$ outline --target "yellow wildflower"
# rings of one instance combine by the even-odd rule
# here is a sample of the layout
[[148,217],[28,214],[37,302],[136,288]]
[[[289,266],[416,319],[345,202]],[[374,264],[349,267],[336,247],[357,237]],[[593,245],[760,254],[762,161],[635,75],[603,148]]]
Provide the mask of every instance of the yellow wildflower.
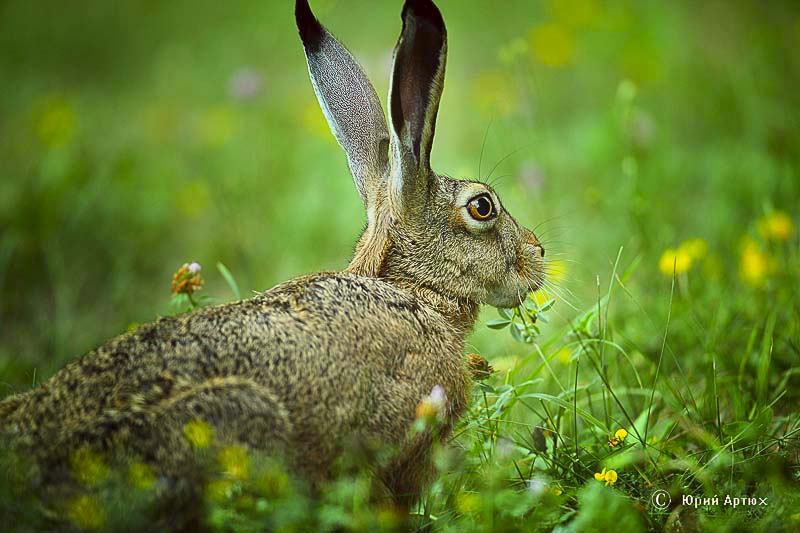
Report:
[[705,257],[708,251],[708,246],[706,241],[699,238],[695,238],[683,242],[675,249],[671,248],[664,251],[659,261],[659,270],[666,276],[671,277],[673,273],[673,265],[676,274],[681,274],[688,271],[692,267],[693,263]]
[[758,244],[752,238],[746,238],[742,246],[741,252],[740,273],[745,282],[753,286],[761,285],[768,274],[770,270],[770,264],[768,256],[763,252]]
[[617,446],[620,442],[624,441],[628,434],[628,432],[624,429],[620,429],[615,432],[614,436],[608,438],[609,444],[612,448]]
[[147,490],[151,488],[155,485],[156,479],[155,475],[152,469],[149,465],[142,463],[134,463],[130,466],[128,476],[130,484],[135,488],[141,490]]
[[664,251],[659,261],[659,270],[665,275],[671,277],[674,269],[675,274],[679,275],[689,270],[692,265],[692,257],[684,250],[670,248]]
[[212,427],[204,421],[199,419],[194,419],[186,424],[183,429],[184,435],[189,441],[193,448],[198,449],[207,448],[212,442],[214,438],[214,432]]
[[416,418],[424,420],[431,420],[435,418],[443,419],[445,415],[445,411],[447,398],[443,387],[439,385],[435,385],[432,389],[430,394],[423,399],[418,405],[416,409]]
[[465,492],[460,492],[456,497],[455,505],[457,510],[462,514],[470,514],[478,512],[481,508],[481,499],[479,495],[475,493]]
[[109,470],[102,458],[98,453],[87,447],[82,447],[73,454],[71,462],[74,475],[78,482],[86,486],[90,486],[97,485],[109,478]]
[[545,289],[540,289],[532,294],[533,299],[537,305],[541,306],[552,299],[549,293]]
[[530,37],[531,49],[535,58],[542,64],[552,67],[562,67],[568,65],[571,61],[574,55],[574,43],[573,38],[568,27],[562,24],[555,22],[549,22],[536,27],[531,30]]
[[758,231],[765,239],[777,241],[785,241],[790,237],[794,230],[793,222],[790,216],[783,212],[777,211],[764,217],[757,223]]
[[437,413],[434,407],[431,403],[425,401],[421,401],[417,406],[416,411],[416,418],[421,419],[431,419],[435,417]]
[[708,251],[708,243],[703,239],[699,238],[695,238],[683,242],[678,249],[685,253],[694,260],[698,260],[704,258]]
[[105,520],[105,514],[99,502],[86,494],[75,499],[70,505],[68,511],[68,517],[79,529],[96,529],[101,527]]
[[601,482],[604,481],[606,486],[612,485],[617,482],[618,476],[615,470],[607,470],[605,468],[600,472],[594,474],[595,479]]
[[244,480],[248,478],[250,460],[246,450],[240,446],[229,446],[221,450],[219,454],[219,461],[226,474],[233,478],[240,480]]
[[205,489],[207,499],[217,502],[227,501],[231,497],[233,488],[233,481],[226,479],[219,479],[209,482]]

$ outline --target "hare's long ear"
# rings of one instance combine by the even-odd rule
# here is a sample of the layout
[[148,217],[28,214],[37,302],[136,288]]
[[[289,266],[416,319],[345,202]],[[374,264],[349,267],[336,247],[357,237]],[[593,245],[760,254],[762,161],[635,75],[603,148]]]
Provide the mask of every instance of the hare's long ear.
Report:
[[369,216],[377,195],[385,191],[388,168],[389,137],[383,110],[373,87],[355,59],[319,22],[312,12],[307,0],[297,0],[295,7],[296,22],[306,55],[311,81],[321,107],[332,131],[339,143],[346,152],[350,169]]
[[394,167],[390,183],[390,191],[393,202],[419,204],[424,201],[433,174],[430,169],[430,153],[434,135],[436,118],[443,87],[447,52],[446,30],[441,13],[431,0],[406,0],[402,13],[403,28],[395,48],[389,98],[389,108],[392,136]]

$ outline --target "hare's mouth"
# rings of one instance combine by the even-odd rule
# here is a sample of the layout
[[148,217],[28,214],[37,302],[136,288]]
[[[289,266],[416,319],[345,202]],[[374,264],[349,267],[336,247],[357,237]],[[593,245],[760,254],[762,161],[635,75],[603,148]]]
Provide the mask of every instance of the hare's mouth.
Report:
[[529,293],[535,292],[543,288],[544,284],[544,265],[542,259],[538,258],[532,260],[522,261],[518,261],[515,267],[515,273],[519,278],[519,284],[523,289],[523,297]]

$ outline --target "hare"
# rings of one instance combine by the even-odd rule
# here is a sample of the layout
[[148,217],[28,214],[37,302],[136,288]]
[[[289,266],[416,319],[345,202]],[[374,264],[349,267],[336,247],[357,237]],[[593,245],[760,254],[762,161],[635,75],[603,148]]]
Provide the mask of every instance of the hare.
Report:
[[6,398],[0,405],[0,427],[7,438],[47,465],[67,464],[71,452],[86,446],[106,451],[123,449],[136,453],[165,476],[176,474],[191,461],[191,448],[182,429],[197,418],[211,426],[217,439],[285,456],[300,476],[324,480],[344,448],[353,442],[392,446],[398,450],[389,463],[376,466],[376,477],[401,507],[413,504],[430,472],[432,433],[411,432],[417,406],[435,389],[444,391],[443,434],[463,415],[468,403],[471,381],[464,352],[465,337],[474,326],[480,304],[512,308],[544,282],[544,249],[532,232],[519,225],[503,207],[495,191],[483,182],[453,179],[430,170],[430,155],[444,79],[447,50],[446,30],[441,13],[430,0],[407,0],[402,11],[402,30],[394,52],[388,105],[389,127],[374,89],[353,56],[319,23],[306,0],[296,0],[295,14],[313,88],[335,137],[345,152],[354,181],[365,207],[367,223],[346,270],[313,274],[289,280],[251,299],[162,319],[120,336],[72,362],[36,389]]

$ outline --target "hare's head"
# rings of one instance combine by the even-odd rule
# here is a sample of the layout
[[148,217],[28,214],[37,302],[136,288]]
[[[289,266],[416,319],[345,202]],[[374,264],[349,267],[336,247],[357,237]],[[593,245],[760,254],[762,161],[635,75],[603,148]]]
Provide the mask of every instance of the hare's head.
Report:
[[495,191],[481,182],[453,179],[430,170],[430,154],[443,85],[447,51],[446,29],[440,12],[430,0],[406,0],[402,13],[403,27],[395,49],[388,101],[390,128],[374,89],[353,56],[315,19],[306,0],[296,0],[296,16],[314,90],[334,134],[347,154],[350,169],[367,211],[367,225],[348,270],[367,275],[383,277],[395,283],[432,290],[449,298],[506,307],[517,306],[528,292],[538,289],[543,281],[544,249],[532,232],[519,225],[503,207]]

